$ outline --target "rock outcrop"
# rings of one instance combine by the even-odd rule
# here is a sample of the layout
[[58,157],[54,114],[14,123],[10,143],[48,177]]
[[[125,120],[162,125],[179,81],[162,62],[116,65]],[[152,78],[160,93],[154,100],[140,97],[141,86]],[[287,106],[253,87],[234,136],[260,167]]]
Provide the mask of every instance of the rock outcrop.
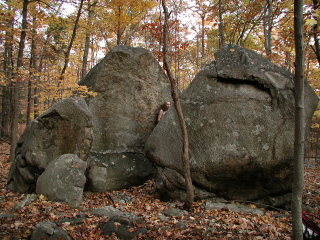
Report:
[[[223,47],[215,55],[215,60],[198,73],[192,83],[181,95],[181,103],[187,125],[189,137],[191,173],[195,188],[207,191],[228,199],[254,200],[268,196],[282,195],[291,192],[292,184],[292,170],[294,155],[294,78],[292,74],[279,67],[252,51],[232,44]],[[174,107],[171,107],[164,117],[156,127],[147,141],[145,150],[148,157],[157,167],[157,186],[163,197],[183,200],[185,185],[181,160],[182,138],[178,118]],[[306,130],[310,129],[311,120],[318,103],[318,98],[309,84],[305,80],[305,100],[306,112],[305,116]]]
[[93,141],[93,127],[90,113],[84,99],[80,98],[68,98],[55,104],[43,114],[31,122],[26,128],[17,143],[15,161],[11,164],[7,185],[7,189],[13,192],[28,193],[35,192],[37,178],[41,175],[52,160],[64,154],[71,153],[75,154],[85,162],[87,158]]

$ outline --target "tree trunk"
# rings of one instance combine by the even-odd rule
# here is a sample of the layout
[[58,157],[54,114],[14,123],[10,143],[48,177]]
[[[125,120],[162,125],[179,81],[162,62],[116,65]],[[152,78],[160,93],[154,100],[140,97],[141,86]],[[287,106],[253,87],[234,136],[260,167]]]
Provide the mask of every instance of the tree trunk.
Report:
[[[318,23],[314,25],[313,29],[314,43],[314,47],[312,47],[316,55],[319,64],[320,66],[320,47],[318,33],[319,35],[319,18],[314,16],[317,22]],[[316,10],[319,8],[319,0],[313,0],[313,9]]]
[[196,58],[196,63],[197,73],[199,70],[199,34],[197,34],[197,43]]
[[88,28],[86,34],[85,47],[83,57],[82,67],[81,72],[81,78],[84,78],[87,72],[87,65],[89,49],[90,45],[91,27],[90,27],[92,24],[92,20],[94,13],[94,7],[97,3],[97,1],[94,1],[94,3],[90,5],[90,0],[89,3],[88,22],[87,21]]
[[187,196],[185,201],[184,208],[189,211],[191,211],[194,198],[194,192],[191,175],[190,169],[189,156],[189,143],[188,138],[187,127],[184,118],[177,90],[177,84],[176,79],[174,79],[170,64],[168,58],[168,42],[169,28],[168,24],[169,20],[169,15],[165,0],[162,0],[162,4],[165,16],[164,29],[164,41],[163,45],[164,63],[164,67],[166,71],[171,84],[171,93],[174,103],[174,105],[178,115],[181,129],[182,133],[183,143],[182,155],[181,158],[183,166],[184,175],[186,186]]
[[10,118],[10,112],[11,114],[10,107],[10,92],[8,87],[7,86],[3,86],[2,89],[2,103],[1,107],[2,111],[1,122],[0,134],[0,138],[5,137],[5,138],[9,138],[10,136],[9,126]]
[[219,43],[219,47],[225,46],[224,45],[224,37],[223,22],[222,6],[222,0],[219,0],[219,36],[220,34]]
[[61,73],[61,80],[65,72],[68,65],[70,53],[76,34],[76,33],[78,26],[79,21],[84,0],[81,0],[80,5],[78,10],[76,19],[73,31],[69,45],[66,53],[65,54],[65,61],[64,66]]
[[121,25],[120,21],[121,17],[121,11],[122,9],[120,5],[119,8],[118,21],[117,36],[117,45],[120,45],[121,43],[121,34],[122,36],[121,31]]
[[263,20],[264,26],[265,44],[265,46],[266,56],[268,60],[271,60],[272,48],[272,7],[271,9],[272,0],[265,0],[264,16]]
[[26,125],[28,125],[31,121],[31,115],[32,95],[32,82],[34,79],[34,73],[36,70],[37,69],[36,64],[36,57],[37,59],[36,52],[36,25],[36,17],[33,17],[32,37],[31,45],[31,49],[30,68],[30,78],[28,82],[28,88],[27,107],[27,118]]
[[304,51],[303,28],[303,0],[294,0],[294,22],[295,44],[296,55],[295,78],[295,130],[294,153],[294,160],[292,196],[292,210],[293,232],[293,240],[299,240],[303,239],[302,210],[302,195],[304,179],[304,168],[303,163],[304,159],[305,139],[305,127],[304,117],[305,113],[304,104]]
[[[13,62],[13,27],[14,19],[12,16],[12,18],[8,20],[6,28],[5,41],[4,48],[4,57],[3,66],[5,77],[8,82],[10,82],[12,78]],[[0,137],[10,137],[10,133],[9,129],[10,123],[10,113],[11,115],[10,106],[10,99],[11,99],[9,87],[3,85],[2,90],[2,107],[1,120]]]
[[[16,80],[13,87],[14,95],[14,100],[13,104],[14,104],[12,117],[11,130],[11,144],[9,160],[11,162],[14,160],[15,156],[15,150],[18,139],[18,133],[19,111],[20,110],[19,103],[19,90],[20,84],[19,84],[21,76],[16,76],[15,75],[15,80]],[[18,54],[17,67],[17,74],[19,75],[19,71],[20,69],[23,65],[23,55],[25,44],[26,33],[27,25],[27,10],[29,2],[28,0],[24,0],[23,2],[22,19],[22,29],[20,38]]]
[[205,16],[204,12],[201,16],[202,24],[202,34],[201,32],[202,38],[201,36],[202,40],[202,54],[201,65],[201,69],[204,66],[205,62],[205,45],[204,36],[205,38],[204,34],[205,36],[204,25]]

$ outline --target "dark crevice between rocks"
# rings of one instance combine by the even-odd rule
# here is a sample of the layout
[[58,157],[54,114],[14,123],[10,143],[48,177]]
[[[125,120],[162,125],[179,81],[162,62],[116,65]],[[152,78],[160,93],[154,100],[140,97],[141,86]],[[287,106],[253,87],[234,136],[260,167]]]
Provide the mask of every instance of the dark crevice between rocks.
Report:
[[219,77],[218,76],[217,81],[223,83],[232,84],[239,87],[245,85],[243,84],[247,84],[253,86],[258,89],[266,92],[269,94],[273,102],[274,98],[274,94],[272,94],[272,91],[270,87],[270,84],[266,85],[262,83],[252,76],[252,80],[243,80],[239,79],[223,78]]

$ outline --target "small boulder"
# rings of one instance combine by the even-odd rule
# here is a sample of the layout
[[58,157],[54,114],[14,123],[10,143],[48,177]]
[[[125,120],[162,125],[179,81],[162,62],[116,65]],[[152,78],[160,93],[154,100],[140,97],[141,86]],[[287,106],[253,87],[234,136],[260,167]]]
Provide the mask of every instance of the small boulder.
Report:
[[248,206],[239,204],[231,203],[224,203],[216,202],[208,200],[205,205],[205,210],[217,209],[218,210],[224,209],[226,208],[234,212],[239,212],[247,214],[253,214],[264,215],[264,211],[262,209],[258,208],[252,208]]
[[133,213],[123,212],[111,206],[105,206],[103,207],[94,209],[91,214],[97,217],[107,217],[110,219],[113,217],[122,217],[130,220],[131,221],[139,221],[140,219],[135,215]]
[[19,210],[27,205],[29,205],[29,203],[35,201],[37,197],[37,195],[35,194],[27,194],[27,196],[22,200],[14,207],[11,210],[11,212],[16,212],[14,211]]
[[51,201],[57,201],[66,203],[70,206],[75,208],[79,207],[82,202],[83,198],[83,191],[85,184],[86,180],[85,173],[87,163],[80,159],[77,155],[71,154],[66,154],[59,157],[53,161],[49,164],[44,172],[38,179],[36,189],[37,194],[47,195],[48,199]]
[[58,227],[55,223],[51,222],[40,222],[39,224],[38,222],[31,236],[31,240],[47,239],[48,240],[65,239],[67,240],[72,238],[62,229]]
[[170,208],[168,209],[163,211],[162,214],[167,215],[165,216],[177,217],[181,217],[187,215],[188,215],[188,211],[179,209],[180,208]]
[[141,220],[136,221],[132,221],[131,219],[121,216],[113,216],[107,223],[103,224],[101,228],[102,228],[103,231],[105,236],[110,236],[113,234],[119,238],[125,240],[132,240],[136,238],[136,237],[140,235],[142,236],[146,234],[147,230],[146,228],[142,227],[137,227],[143,225]]

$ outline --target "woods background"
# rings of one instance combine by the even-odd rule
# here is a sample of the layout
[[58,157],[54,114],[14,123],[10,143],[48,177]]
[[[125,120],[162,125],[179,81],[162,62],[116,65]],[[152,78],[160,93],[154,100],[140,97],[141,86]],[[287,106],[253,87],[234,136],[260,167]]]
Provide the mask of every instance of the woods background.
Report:
[[[85,96],[92,93],[76,83],[116,45],[120,44],[149,49],[162,65],[163,28],[164,16],[160,1],[152,0],[38,0],[0,0],[0,59],[1,115],[0,138],[8,138],[20,135],[27,124],[46,110],[55,102],[73,95],[76,93]],[[169,32],[169,54],[173,73],[181,90],[185,89],[200,69],[214,59],[214,54],[223,44],[234,43],[256,51],[278,65],[293,73],[295,59],[293,17],[293,1],[281,0],[204,0],[172,1],[167,2],[170,13]],[[306,0],[304,6],[305,76],[317,93],[320,88],[319,74],[320,52],[319,40],[320,0]],[[317,133],[319,128],[318,112],[316,112],[312,131]],[[314,138],[317,143],[318,138],[316,133]]]

